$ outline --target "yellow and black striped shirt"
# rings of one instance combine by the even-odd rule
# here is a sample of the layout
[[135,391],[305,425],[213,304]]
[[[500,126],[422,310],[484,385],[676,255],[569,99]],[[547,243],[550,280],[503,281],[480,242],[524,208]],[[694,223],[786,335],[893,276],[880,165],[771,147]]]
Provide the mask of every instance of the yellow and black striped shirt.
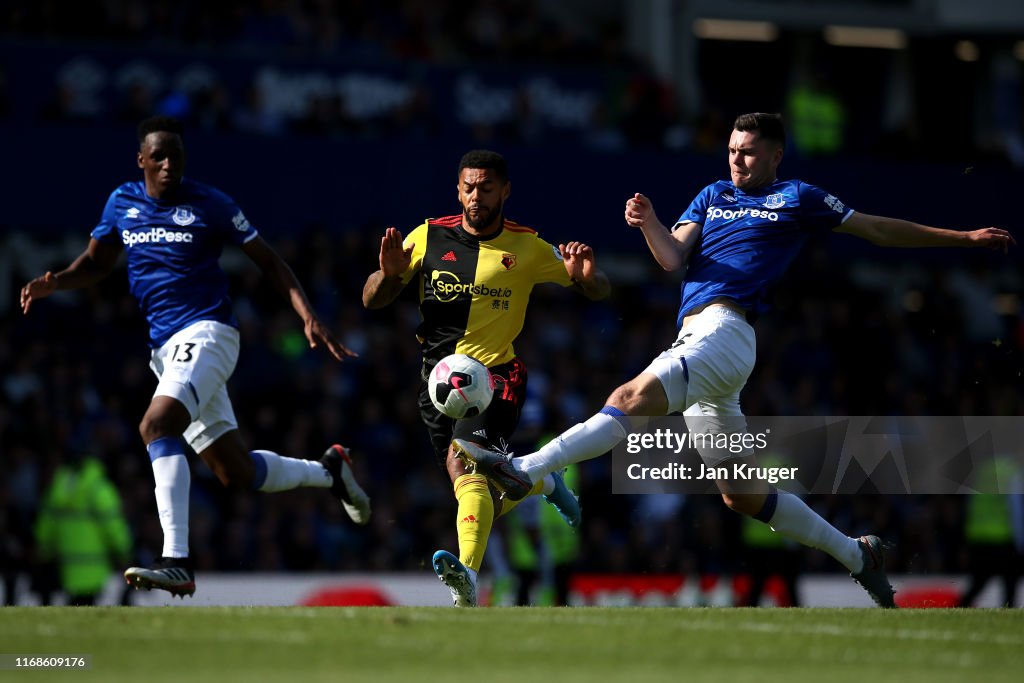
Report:
[[504,219],[502,227],[496,234],[485,238],[478,238],[466,232],[461,225],[461,215],[426,220],[405,238],[404,248],[414,245],[410,267],[402,274],[402,283],[409,283],[418,273],[420,280],[419,298],[422,322],[417,331],[425,362],[431,365],[450,353],[464,353],[489,366],[505,363],[515,357],[513,342],[522,329],[530,294],[535,284],[549,281],[569,287],[572,283],[557,248],[540,238],[535,230]]

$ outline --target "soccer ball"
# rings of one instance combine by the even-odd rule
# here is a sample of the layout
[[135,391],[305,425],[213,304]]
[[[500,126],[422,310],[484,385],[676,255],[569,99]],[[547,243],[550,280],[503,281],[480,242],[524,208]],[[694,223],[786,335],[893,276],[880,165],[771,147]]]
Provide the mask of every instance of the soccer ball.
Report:
[[428,392],[432,402],[440,412],[454,419],[476,416],[485,410],[493,399],[494,381],[488,369],[480,362],[464,354],[452,354],[440,360],[430,373],[428,381]]

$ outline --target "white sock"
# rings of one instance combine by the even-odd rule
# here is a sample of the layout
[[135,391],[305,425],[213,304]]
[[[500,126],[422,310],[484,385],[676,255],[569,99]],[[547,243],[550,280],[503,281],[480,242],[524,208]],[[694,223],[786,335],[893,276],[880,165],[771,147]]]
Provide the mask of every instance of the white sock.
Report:
[[849,537],[839,531],[809,507],[796,495],[779,490],[776,509],[769,523],[773,530],[804,545],[825,551],[849,569],[850,573],[859,573],[863,568],[863,560],[860,548],[856,539]]
[[183,558],[188,556],[190,473],[187,459],[183,453],[158,457],[152,461],[155,483],[155,494],[160,522],[164,536],[162,556]]
[[513,460],[514,466],[528,475],[534,482],[553,472],[562,470],[571,464],[597,457],[609,451],[625,437],[627,433],[619,418],[603,412],[594,415],[585,422],[574,426],[542,447],[539,451]]
[[254,489],[264,492],[277,492],[303,487],[329,488],[332,484],[331,475],[320,462],[284,457],[266,450],[254,450],[249,453],[257,467],[257,474]]
[[544,477],[542,487],[541,494],[545,496],[549,495],[553,493],[555,488],[555,482],[553,474],[549,474]]

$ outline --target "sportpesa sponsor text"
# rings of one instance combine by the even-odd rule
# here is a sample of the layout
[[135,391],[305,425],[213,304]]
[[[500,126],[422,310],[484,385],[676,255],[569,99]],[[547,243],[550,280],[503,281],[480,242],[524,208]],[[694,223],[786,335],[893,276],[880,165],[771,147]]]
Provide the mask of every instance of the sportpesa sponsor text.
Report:
[[767,211],[754,208],[728,209],[724,209],[716,207],[710,207],[707,212],[707,216],[706,220],[709,222],[715,219],[720,218],[726,220],[740,219],[748,215],[753,218],[763,218],[773,222],[778,221],[778,214],[773,211]]
[[450,301],[460,294],[467,293],[480,296],[509,298],[512,294],[512,288],[492,288],[482,284],[478,284],[474,282],[466,283],[461,282],[456,274],[446,271],[433,271],[431,278],[431,285],[438,299],[442,301]]
[[137,244],[158,243],[192,243],[194,235],[190,232],[168,230],[161,227],[147,230],[134,232],[127,230],[123,230],[121,234],[122,240],[126,246],[131,247]]

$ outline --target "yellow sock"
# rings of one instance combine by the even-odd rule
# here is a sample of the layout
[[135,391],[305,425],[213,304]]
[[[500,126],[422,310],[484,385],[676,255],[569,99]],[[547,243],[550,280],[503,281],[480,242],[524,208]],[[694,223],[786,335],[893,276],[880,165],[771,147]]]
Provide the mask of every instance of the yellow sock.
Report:
[[486,478],[478,474],[465,474],[458,477],[454,483],[455,496],[458,502],[457,529],[459,544],[459,559],[466,566],[476,571],[480,569],[494,518],[494,506]]
[[529,496],[538,495],[543,491],[543,478],[541,480],[535,483],[525,498],[517,500],[511,500],[507,498],[501,499],[501,509],[496,516],[500,517],[508,513]]

